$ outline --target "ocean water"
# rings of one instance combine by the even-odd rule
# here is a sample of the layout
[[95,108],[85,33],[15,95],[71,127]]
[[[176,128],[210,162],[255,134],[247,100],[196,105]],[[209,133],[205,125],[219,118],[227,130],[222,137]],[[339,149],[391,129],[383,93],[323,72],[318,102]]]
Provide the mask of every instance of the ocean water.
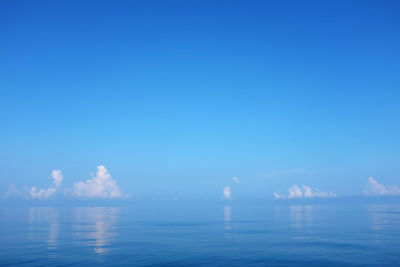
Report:
[[122,207],[0,207],[0,266],[85,266],[89,265],[108,266],[285,266],[289,265],[320,266],[360,266],[371,265],[400,266],[400,204],[357,204],[351,205],[288,203],[254,204],[223,203],[191,204],[180,201],[166,203],[134,204]]

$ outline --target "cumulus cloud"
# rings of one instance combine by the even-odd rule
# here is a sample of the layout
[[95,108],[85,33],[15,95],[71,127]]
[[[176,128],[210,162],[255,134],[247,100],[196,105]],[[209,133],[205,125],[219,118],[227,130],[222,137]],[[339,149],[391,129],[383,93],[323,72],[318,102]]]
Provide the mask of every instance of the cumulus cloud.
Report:
[[30,196],[33,198],[38,199],[46,199],[50,197],[56,193],[56,189],[55,188],[41,189],[38,190],[34,185],[29,191]]
[[53,181],[53,185],[52,185],[48,188],[40,188],[40,189],[36,186],[31,187],[30,189],[25,187],[24,190],[21,190],[14,186],[15,185],[10,185],[9,189],[8,190],[3,196],[3,198],[8,199],[8,198],[37,199],[47,199],[55,195],[59,189],[60,186],[63,181],[63,176],[60,170],[52,170],[51,174]]
[[227,187],[224,187],[223,191],[223,195],[225,199],[231,199],[231,188],[229,186],[225,186]]
[[367,188],[364,192],[364,194],[371,196],[396,195],[400,195],[400,188],[397,186],[396,185],[392,186],[385,186],[377,182],[373,177],[369,177],[368,180],[368,184]]
[[104,166],[100,165],[97,168],[96,176],[91,179],[86,180],[85,182],[81,181],[74,184],[74,190],[73,192],[76,196],[86,198],[117,198],[124,197],[118,186],[116,180],[113,179],[111,175],[108,171]]
[[274,192],[273,195],[276,199],[283,199],[290,198],[288,199],[299,198],[312,198],[317,197],[321,198],[336,197],[336,194],[335,194],[331,192],[326,192],[319,190],[321,189],[315,188],[314,191],[311,187],[304,185],[300,187],[296,185],[292,185],[288,190],[288,195],[280,194]]
[[[95,177],[92,178],[85,181],[80,181],[75,183],[73,189],[66,189],[66,192],[75,196],[85,198],[112,198],[129,197],[122,193],[116,181],[107,170],[104,166],[97,166],[97,171]],[[64,179],[62,172],[59,170],[52,170],[51,175],[53,184],[47,188],[38,188],[37,186],[33,186],[30,188],[25,187],[24,190],[20,190],[12,184],[6,193],[2,197],[6,199],[9,198],[41,199],[48,199],[54,196],[59,191]]]
[[236,176],[231,179],[236,183],[239,184],[239,180]]
[[53,181],[57,187],[60,186],[63,181],[63,176],[60,170],[53,170],[51,176],[52,174],[53,180]]
[[38,190],[36,186],[34,186],[29,190],[29,194],[31,198],[38,199],[47,199],[56,194],[58,188],[61,184],[63,181],[63,176],[60,170],[53,170],[51,174],[51,175],[53,179],[54,186],[51,187],[46,189],[39,189]]

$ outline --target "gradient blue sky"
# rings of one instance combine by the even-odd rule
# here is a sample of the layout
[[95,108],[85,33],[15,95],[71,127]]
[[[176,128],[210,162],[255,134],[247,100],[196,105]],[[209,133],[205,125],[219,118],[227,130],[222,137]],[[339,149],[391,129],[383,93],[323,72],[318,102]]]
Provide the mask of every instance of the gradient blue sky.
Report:
[[[220,197],[224,186],[231,186],[234,198],[271,198],[274,191],[283,193],[293,184],[304,184],[344,196],[361,195],[370,175],[384,185],[400,184],[400,2],[395,1],[0,1],[0,191],[5,191],[9,185],[46,187],[51,181],[50,173],[54,169],[63,170],[65,187],[89,178],[98,165],[105,165],[124,192],[134,197]],[[232,176],[238,176],[240,184],[232,183]]]

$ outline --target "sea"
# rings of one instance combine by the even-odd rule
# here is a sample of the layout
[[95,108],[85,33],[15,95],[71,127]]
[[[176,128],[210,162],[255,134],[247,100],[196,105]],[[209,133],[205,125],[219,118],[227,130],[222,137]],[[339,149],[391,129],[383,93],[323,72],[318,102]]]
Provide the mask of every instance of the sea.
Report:
[[0,266],[400,266],[400,203],[342,201],[338,203],[331,201],[326,203],[310,202],[272,201],[243,203],[232,201],[198,202],[182,201],[168,201],[132,202],[122,205],[59,206],[55,205],[1,205],[0,210]]

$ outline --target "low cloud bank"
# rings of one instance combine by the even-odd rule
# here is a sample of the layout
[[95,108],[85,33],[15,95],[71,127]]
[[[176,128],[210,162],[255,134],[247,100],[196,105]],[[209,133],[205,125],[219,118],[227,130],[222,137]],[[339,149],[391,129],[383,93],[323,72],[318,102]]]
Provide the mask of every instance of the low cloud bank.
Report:
[[[97,167],[96,176],[88,180],[75,183],[73,189],[65,189],[64,194],[67,196],[71,196],[81,198],[116,198],[127,197],[121,191],[115,180],[104,166],[101,165]],[[9,189],[2,197],[5,199],[11,198],[30,199],[41,199],[43,200],[53,198],[61,189],[61,185],[63,182],[64,178],[60,170],[53,170],[51,174],[53,181],[52,185],[47,188],[38,188],[37,186],[33,186],[30,188],[24,188],[24,190],[19,189],[13,185],[10,185]]]
[[31,198],[36,199],[47,199],[55,195],[58,190],[58,189],[63,181],[63,176],[60,170],[53,170],[51,174],[51,175],[53,179],[53,186],[49,188],[45,189],[39,189],[38,190],[36,186],[34,186],[29,190],[29,194]]
[[21,190],[16,187],[15,185],[11,184],[8,189],[7,192],[2,195],[2,198],[5,199],[14,198],[19,199],[23,199],[28,197],[26,191],[29,189],[27,189],[24,191]]
[[300,187],[296,185],[292,185],[288,190],[288,194],[287,195],[275,193],[274,191],[273,196],[277,199],[284,199],[305,198],[324,198],[335,197],[338,196],[334,193],[321,191],[320,189],[316,188],[313,190],[311,187],[304,185]]
[[389,196],[400,195],[400,189],[399,187],[395,185],[391,186],[385,186],[377,182],[373,177],[369,177],[368,179],[368,183],[367,188],[364,192],[365,195],[372,196]]
[[46,199],[52,196],[56,193],[57,190],[55,188],[41,189],[37,189],[36,186],[34,186],[30,189],[29,193],[31,198],[40,199]]

